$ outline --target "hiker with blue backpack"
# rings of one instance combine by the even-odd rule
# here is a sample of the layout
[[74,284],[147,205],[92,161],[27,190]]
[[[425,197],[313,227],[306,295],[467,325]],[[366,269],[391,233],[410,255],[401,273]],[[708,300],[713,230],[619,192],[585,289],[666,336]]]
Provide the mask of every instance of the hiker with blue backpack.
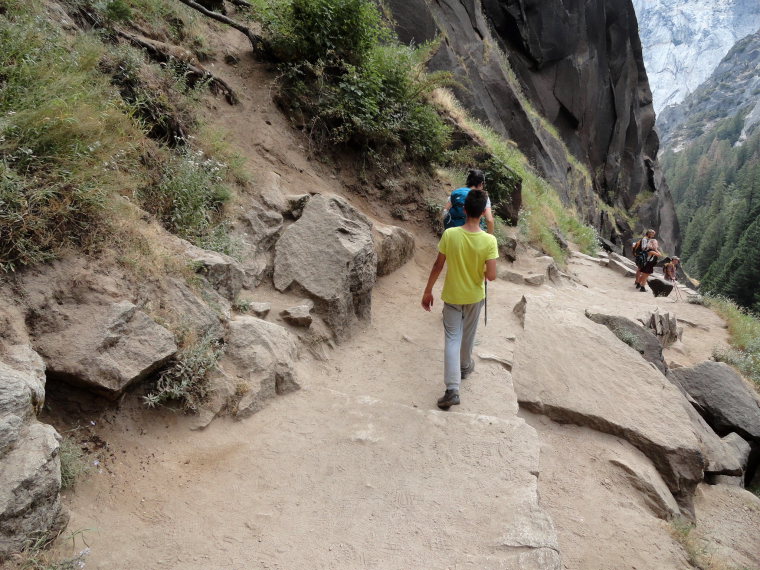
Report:
[[[446,205],[443,211],[444,229],[448,229],[452,227],[459,227],[464,225],[467,217],[464,208],[464,204],[469,191],[475,189],[480,190],[484,190],[485,182],[485,176],[483,171],[474,169],[469,171],[465,187],[458,188],[452,192]],[[492,235],[494,234],[494,219],[491,208],[490,197],[487,201],[485,210],[483,214],[486,224],[485,230]]]
[[637,268],[635,279],[635,285],[638,291],[642,292],[646,292],[646,285],[651,275],[658,260],[662,255],[659,250],[659,245],[655,237],[656,233],[654,229],[649,229],[642,238],[633,245],[633,251]]

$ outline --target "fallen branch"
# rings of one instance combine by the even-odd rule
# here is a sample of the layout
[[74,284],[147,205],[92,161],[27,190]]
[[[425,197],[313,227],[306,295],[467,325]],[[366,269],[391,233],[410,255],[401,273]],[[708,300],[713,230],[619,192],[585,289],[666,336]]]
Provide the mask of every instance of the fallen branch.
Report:
[[212,91],[222,93],[229,104],[234,105],[240,102],[233,89],[223,80],[193,62],[194,56],[189,52],[179,47],[135,36],[119,30],[115,30],[116,34],[136,46],[145,49],[151,59],[162,63],[166,63],[173,59],[179,61],[186,66],[188,73],[195,78],[201,80],[207,80]]
[[209,10],[200,4],[192,0],[178,0],[182,3],[196,10],[209,17],[232,27],[244,34],[249,40],[252,46],[254,52],[259,53],[263,52],[264,42],[262,38],[247,27],[226,16],[214,11]]

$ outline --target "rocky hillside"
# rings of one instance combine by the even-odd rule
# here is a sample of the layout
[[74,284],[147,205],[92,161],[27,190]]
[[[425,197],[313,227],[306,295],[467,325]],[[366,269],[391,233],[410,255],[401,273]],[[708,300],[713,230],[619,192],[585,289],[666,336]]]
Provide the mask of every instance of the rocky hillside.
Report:
[[754,0],[633,0],[638,18],[644,57],[654,100],[653,104],[658,116],[667,106],[679,103],[702,84],[736,42],[760,28],[760,5]]
[[760,122],[760,31],[745,37],[734,45],[707,80],[679,104],[668,107],[658,117],[657,125],[665,149],[681,150],[701,135],[714,129],[717,124],[725,119],[735,119],[733,128],[739,130],[738,137],[732,135],[734,142],[741,143],[751,134]]
[[[635,224],[657,227],[671,251],[679,251],[680,234],[670,193],[660,177],[657,162],[658,142],[654,127],[655,118],[638,33],[636,18],[630,0],[607,2],[571,2],[558,11],[554,4],[537,1],[484,1],[463,0],[440,5],[416,1],[388,1],[402,41],[424,42],[440,37],[443,44],[429,64],[435,69],[452,71],[461,85],[454,91],[466,107],[478,118],[513,139],[546,178],[606,237],[620,248],[629,241]],[[590,172],[591,184],[572,184],[580,166]]]

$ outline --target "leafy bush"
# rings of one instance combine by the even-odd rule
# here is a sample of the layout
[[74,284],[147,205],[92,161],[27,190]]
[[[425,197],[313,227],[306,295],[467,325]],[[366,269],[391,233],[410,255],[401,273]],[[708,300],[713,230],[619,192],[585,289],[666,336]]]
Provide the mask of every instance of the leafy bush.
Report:
[[704,296],[705,303],[727,321],[732,349],[716,349],[713,353],[714,358],[735,367],[745,376],[754,382],[760,392],[760,317],[750,311],[740,307],[733,301],[723,296]]
[[144,398],[146,403],[149,407],[155,407],[171,401],[177,401],[185,412],[197,412],[209,395],[208,375],[215,367],[224,350],[220,340],[211,334],[207,334],[200,341],[185,348],[176,356],[173,364],[160,375],[156,383],[155,389]]
[[284,18],[279,21],[279,33],[274,39],[275,50],[283,61],[299,63],[305,61],[313,63],[320,61],[340,61],[354,65],[360,65],[381,39],[389,37],[389,31],[383,25],[380,13],[376,5],[366,0],[293,0],[291,4],[285,7]]
[[450,131],[425,98],[433,89],[450,79],[446,73],[427,74],[423,66],[431,54],[430,45],[415,49],[399,44],[383,21],[377,6],[369,0],[294,0],[288,4],[280,2],[269,3],[269,11],[259,9],[268,19],[265,24],[275,57],[284,63],[280,99],[293,116],[303,115],[311,134],[318,142],[342,145],[347,144],[392,163],[399,160],[427,162],[439,159],[447,146]]
[[224,181],[226,165],[204,156],[202,152],[185,148],[178,149],[163,166],[160,180],[155,184],[145,187],[138,192],[138,198],[145,209],[154,214],[165,228],[175,234],[197,245],[226,253],[232,253],[232,245],[227,237],[226,226],[221,219],[223,205],[230,197],[231,191]]

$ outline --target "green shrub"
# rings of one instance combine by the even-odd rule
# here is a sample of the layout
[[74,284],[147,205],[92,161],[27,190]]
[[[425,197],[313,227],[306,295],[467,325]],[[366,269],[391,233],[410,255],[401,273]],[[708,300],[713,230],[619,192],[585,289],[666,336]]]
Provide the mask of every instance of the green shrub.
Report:
[[207,334],[199,341],[181,350],[175,358],[173,364],[160,375],[156,383],[155,389],[144,398],[148,407],[155,407],[171,401],[178,402],[185,412],[197,412],[206,400],[209,394],[208,375],[215,367],[224,351],[220,340],[213,335]]
[[383,21],[378,7],[371,0],[294,0],[290,3],[268,2],[268,10],[262,9],[260,1],[254,11],[268,19],[264,23],[275,57],[284,63],[280,99],[293,116],[302,116],[312,137],[319,143],[349,145],[390,164],[403,160],[426,162],[439,160],[448,145],[450,131],[426,99],[432,89],[450,80],[446,73],[426,73],[423,66],[432,53],[430,45],[416,49],[399,44]]
[[226,226],[221,219],[223,205],[231,197],[231,191],[224,181],[226,165],[204,156],[202,152],[183,147],[177,151],[163,166],[161,178],[156,184],[145,187],[138,192],[138,197],[143,208],[155,215],[162,225],[171,232],[197,245],[230,254],[232,245],[227,236]]
[[129,21],[133,16],[132,8],[123,0],[110,0],[105,7],[105,13],[108,19],[117,22]]
[[714,349],[713,356],[716,360],[725,362],[736,368],[755,384],[756,388],[760,391],[760,317],[750,311],[740,307],[733,301],[725,297],[708,295],[702,298],[706,304],[727,321],[732,349]]
[[366,0],[294,0],[287,8],[281,26],[279,39],[275,39],[275,49],[281,50],[279,55],[284,61],[293,62],[341,61],[353,65],[360,65],[381,39],[389,35],[388,30],[383,25],[379,10],[374,3]]

